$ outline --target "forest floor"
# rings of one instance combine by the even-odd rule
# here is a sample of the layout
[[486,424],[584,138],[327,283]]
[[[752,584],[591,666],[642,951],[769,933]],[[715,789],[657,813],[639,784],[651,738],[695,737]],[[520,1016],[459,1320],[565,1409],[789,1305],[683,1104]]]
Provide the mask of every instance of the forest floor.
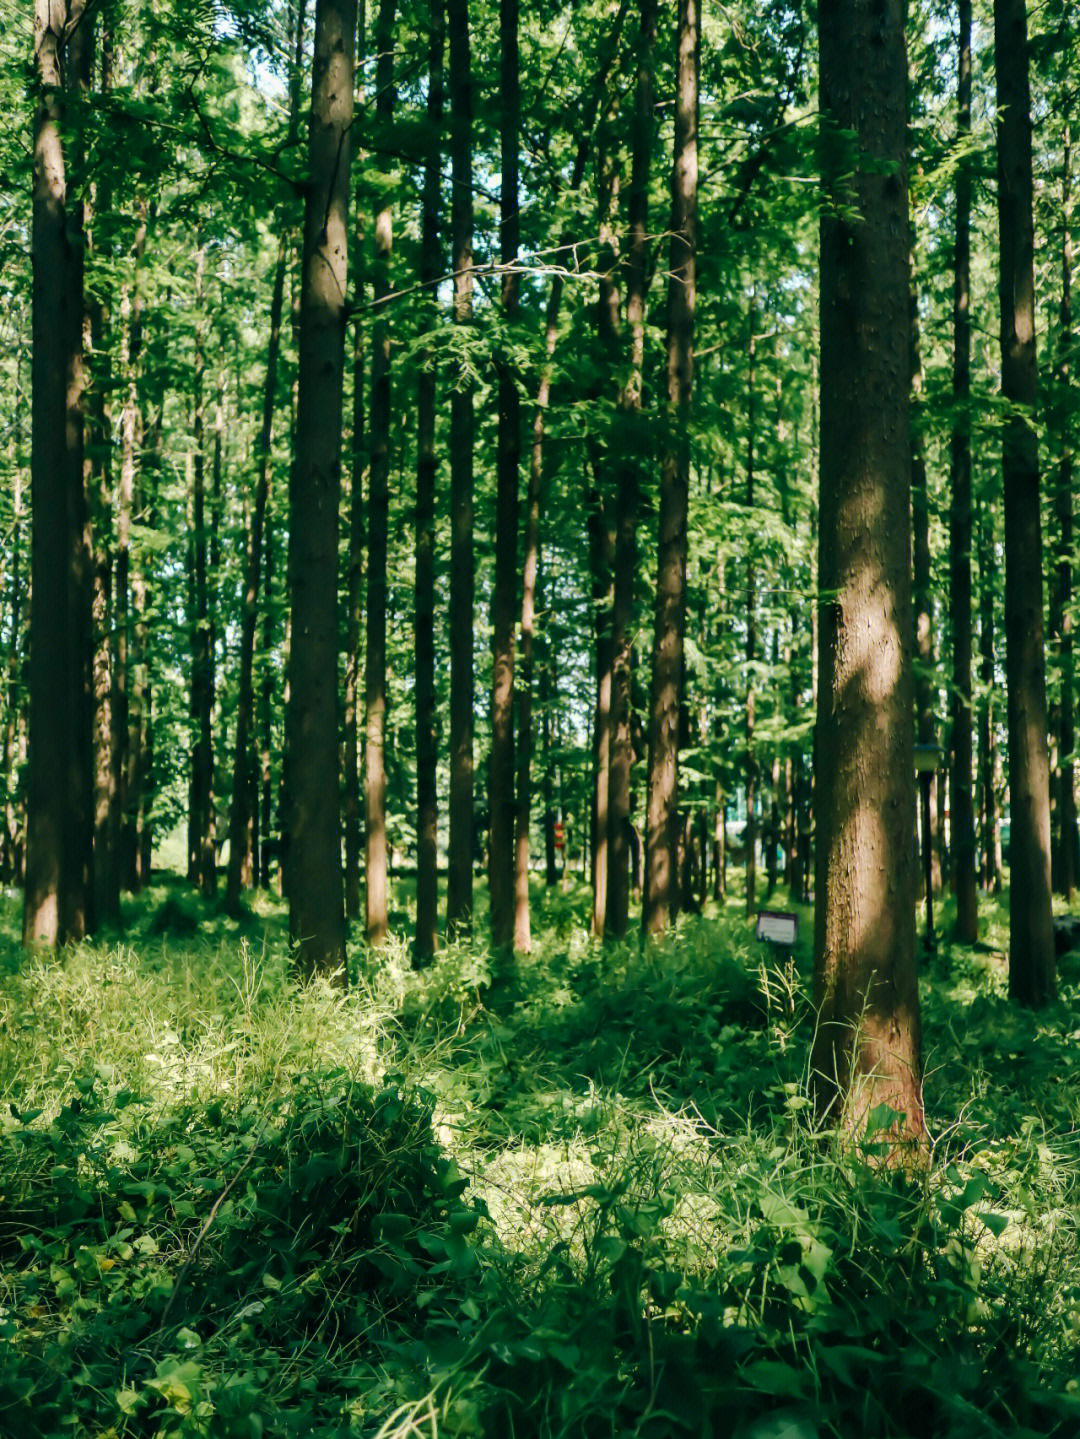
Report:
[[178,881],[161,882],[127,910],[125,935],[74,948],[59,959],[25,956],[17,946],[18,899],[3,902],[0,946],[0,1434],[13,1436],[205,1436],[209,1439],[591,1436],[806,1439],[822,1436],[1073,1436],[1080,1433],[1080,956],[1062,961],[1061,1001],[1038,1017],[1014,1011],[1005,998],[1006,901],[984,900],[981,949],[942,948],[922,978],[932,1164],[918,1175],[880,1166],[882,1114],[853,1149],[813,1131],[807,1092],[809,917],[793,958],[777,958],[755,943],[737,902],[682,925],[664,945],[603,950],[584,935],[585,891],[535,893],[536,952],[493,991],[481,944],[451,946],[426,973],[413,973],[403,944],[371,956],[355,945],[349,993],[292,979],[281,904],[261,896],[240,922],[199,904]]

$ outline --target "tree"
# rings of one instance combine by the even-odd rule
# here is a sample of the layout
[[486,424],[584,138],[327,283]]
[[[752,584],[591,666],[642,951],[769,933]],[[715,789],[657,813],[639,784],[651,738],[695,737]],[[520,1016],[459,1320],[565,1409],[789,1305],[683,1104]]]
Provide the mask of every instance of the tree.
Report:
[[904,0],[835,0],[819,9],[823,198],[820,239],[821,406],[819,584],[820,592],[816,796],[818,826],[814,990],[819,1019],[812,1060],[819,1107],[843,1104],[847,1123],[858,1127],[867,1109],[883,1101],[904,1116],[897,1132],[913,1139],[923,1133],[919,1007],[915,955],[914,794],[909,401],[910,395],[909,230],[906,165],[906,57]]
[[[415,534],[416,758],[417,909],[414,954],[417,964],[432,958],[437,942],[438,905],[437,838],[437,757],[435,659],[435,517],[438,462],[436,444],[437,384],[433,357],[428,350],[421,356],[417,398],[417,462]],[[441,275],[442,257],[440,240],[441,180],[445,22],[444,0],[431,0],[427,116],[428,126],[422,203],[420,277],[425,292],[422,325],[432,325],[436,286]]]
[[290,482],[289,587],[293,633],[289,652],[287,725],[290,930],[304,971],[343,972],[345,960],[338,769],[336,608],[342,393],[356,0],[316,0],[303,260],[300,288],[299,362],[294,461]]
[[[368,510],[368,572],[365,683],[366,717],[365,774],[366,854],[366,935],[369,944],[383,944],[387,930],[386,742],[386,684],[387,567],[391,407],[390,313],[393,212],[388,195],[378,204],[374,229],[375,259],[373,274],[374,323],[372,341],[370,486]],[[384,139],[388,136],[394,107],[394,18],[397,0],[381,0],[376,27],[376,113],[378,134]]]
[[1030,97],[1025,0],[994,0],[998,180],[999,274],[1002,394],[1009,406],[1003,433],[1006,643],[1011,834],[1010,845],[1010,997],[1019,1004],[1036,1008],[1052,999],[1056,986],[1051,904],[1049,787],[1038,440],[1034,426],[1037,395]]
[[951,578],[950,593],[953,646],[953,679],[951,721],[953,767],[950,802],[954,891],[957,904],[956,937],[961,944],[974,944],[978,937],[973,775],[972,634],[972,494],[970,349],[971,345],[970,297],[972,180],[970,158],[972,59],[971,50],[972,0],[959,0],[958,83],[957,98],[959,155],[957,173],[953,321],[954,348],[952,385],[954,412],[950,441],[950,470],[951,492],[950,531]]
[[30,653],[30,756],[23,942],[57,945],[81,938],[93,928],[91,877],[92,831],[92,759],[89,660],[91,639],[90,568],[83,466],[84,322],[81,206],[71,198],[69,156],[64,134],[64,91],[78,83],[79,63],[65,44],[68,31],[83,28],[79,43],[89,46],[89,20],[81,0],[60,4],[35,0],[34,19],[36,97],[33,140],[33,320]]
[[[471,924],[473,861],[473,631],[474,609],[473,509],[474,384],[467,361],[462,363],[451,394],[451,503],[450,650],[451,655],[449,839],[447,906],[447,932],[467,931]],[[450,64],[452,196],[451,217],[454,288],[453,318],[464,341],[471,327],[473,316],[472,92],[468,0],[447,0]]]
[[683,653],[686,605],[687,517],[690,458],[689,426],[693,368],[698,165],[698,77],[700,50],[700,0],[678,0],[674,156],[671,181],[670,272],[667,305],[667,414],[660,474],[658,564],[650,694],[646,872],[642,925],[648,933],[661,934],[668,928],[677,902],[677,789],[679,734],[683,689]]
[[619,397],[619,443],[615,501],[614,583],[612,617],[611,741],[608,788],[608,887],[605,920],[607,934],[616,939],[624,937],[629,922],[629,857],[631,822],[631,769],[633,760],[632,697],[634,584],[637,562],[637,534],[641,422],[644,360],[646,292],[648,280],[648,216],[654,94],[654,55],[656,35],[656,9],[654,0],[640,0],[634,106],[631,133],[631,176],[628,203],[628,242],[626,299],[626,318],[629,335],[629,369]]

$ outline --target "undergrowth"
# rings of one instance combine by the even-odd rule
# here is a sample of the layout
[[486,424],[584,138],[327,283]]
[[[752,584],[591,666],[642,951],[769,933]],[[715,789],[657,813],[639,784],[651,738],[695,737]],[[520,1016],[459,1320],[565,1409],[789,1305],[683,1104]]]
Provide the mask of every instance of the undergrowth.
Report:
[[14,944],[15,901],[8,901],[0,961],[0,1434],[39,1439],[463,1436],[813,1439],[817,1436],[1072,1436],[1080,1431],[1080,1060],[1076,964],[1063,962],[1062,1000],[1042,1016],[1019,1014],[1006,1004],[1000,908],[984,913],[987,942],[977,951],[942,950],[923,979],[932,1162],[923,1173],[881,1166],[891,1110],[872,1113],[860,1143],[845,1148],[813,1130],[805,1074],[812,1027],[806,947],[782,962],[760,952],[735,912],[688,922],[662,947],[601,950],[587,942],[570,896],[553,898],[534,955],[495,979],[482,945],[458,943],[418,975],[403,943],[354,958],[349,991],[294,981],[277,909],[265,901],[235,922],[171,887],[154,890],[128,915],[128,941],[79,946],[58,959],[23,956]]

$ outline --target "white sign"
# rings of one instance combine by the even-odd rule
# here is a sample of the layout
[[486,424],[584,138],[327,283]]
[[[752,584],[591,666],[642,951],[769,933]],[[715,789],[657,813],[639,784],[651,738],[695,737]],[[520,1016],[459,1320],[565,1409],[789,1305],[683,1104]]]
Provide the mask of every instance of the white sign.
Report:
[[795,944],[798,930],[798,915],[794,913],[762,910],[757,914],[756,935],[758,939],[789,948]]

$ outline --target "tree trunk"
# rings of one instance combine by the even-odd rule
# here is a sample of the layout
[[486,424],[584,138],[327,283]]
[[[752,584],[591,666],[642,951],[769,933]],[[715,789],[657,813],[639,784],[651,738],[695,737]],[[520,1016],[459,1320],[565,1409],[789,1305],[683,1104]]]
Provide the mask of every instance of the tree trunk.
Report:
[[983,695],[979,708],[979,782],[983,886],[996,893],[1000,887],[999,844],[995,786],[994,695],[994,576],[996,568],[994,553],[992,513],[988,502],[984,501],[980,510],[979,537],[980,603],[979,672]]
[[[447,907],[447,934],[467,933],[471,929],[473,873],[474,544],[473,525],[474,382],[464,369],[456,378],[451,398],[450,755],[449,832]],[[454,323],[471,328],[473,308],[472,92],[468,0],[447,0],[450,64],[452,199],[452,263],[454,278]]]
[[697,192],[698,77],[700,46],[700,0],[678,0],[677,63],[667,338],[667,425],[660,475],[658,570],[650,693],[646,873],[642,925],[649,934],[661,934],[668,928],[676,903],[677,778],[686,601],[687,516],[690,451],[688,432],[693,374]]
[[1053,888],[1069,899],[1080,878],[1080,861],[1073,753],[1075,746],[1075,683],[1072,603],[1074,526],[1071,378],[1071,354],[1073,343],[1071,291],[1072,274],[1071,217],[1071,133],[1066,126],[1062,159],[1062,283],[1060,309],[1059,359],[1057,367],[1054,421],[1055,438],[1060,448],[1055,503],[1058,525],[1058,546],[1051,589],[1051,638],[1060,650],[1061,689],[1054,727],[1058,762],[1054,778],[1056,821],[1052,859]]
[[628,241],[626,317],[630,346],[629,374],[619,396],[619,443],[615,501],[614,591],[612,613],[611,741],[608,789],[608,890],[605,920],[607,935],[616,940],[626,935],[629,916],[629,855],[631,822],[632,701],[634,586],[637,563],[638,469],[646,443],[641,424],[645,328],[645,307],[648,278],[648,208],[654,99],[654,56],[656,36],[656,0],[641,0],[634,110],[631,134],[631,180],[628,201],[629,236]]
[[1056,990],[1050,880],[1050,834],[1038,441],[1034,427],[1037,396],[1033,251],[1032,166],[1026,8],[1024,0],[995,0],[995,60],[998,127],[998,212],[999,216],[1002,394],[1011,407],[1004,429],[1003,452],[1005,541],[1006,667],[1008,703],[1010,810],[1010,999],[1034,1008],[1050,1001]]
[[[492,642],[491,741],[488,790],[489,828],[488,864],[491,941],[496,953],[512,949],[514,933],[514,778],[514,679],[520,449],[520,409],[516,375],[508,353],[497,355],[498,395],[497,481],[495,531],[495,568],[491,607]],[[520,307],[520,277],[517,270],[520,230],[519,197],[520,93],[518,28],[519,0],[500,0],[500,257],[503,268],[501,291],[503,321],[511,335]]]
[[[381,945],[386,939],[388,920],[386,802],[386,647],[391,398],[390,325],[389,301],[391,296],[392,206],[384,202],[376,212],[374,231],[372,371],[371,376],[371,442],[367,537],[368,551],[365,693],[366,938],[370,945]],[[388,136],[394,109],[394,25],[396,0],[381,0],[376,26],[376,125],[379,135]]]
[[[972,637],[972,490],[970,350],[970,237],[972,182],[969,156],[962,154],[957,169],[953,328],[954,333],[953,388],[954,416],[950,448],[951,490],[950,541],[951,563],[951,608],[953,647],[953,685],[951,701],[952,758],[953,762],[950,808],[953,886],[957,901],[956,938],[960,944],[973,945],[978,937],[978,925],[973,778]],[[958,144],[966,150],[970,139],[972,67],[971,46],[972,0],[959,0],[958,109]]]
[[[912,557],[916,668],[915,674],[916,740],[921,745],[937,745],[935,705],[936,692],[935,673],[936,662],[931,589],[931,562],[928,480],[921,426],[924,379],[921,351],[918,298],[914,277],[914,256],[912,252],[911,263],[912,280],[910,289],[911,345],[910,357],[912,404],[911,439]],[[931,778],[932,835],[937,836],[942,770]],[[934,893],[941,889],[941,864],[939,848],[932,837],[932,884]]]
[[592,731],[593,786],[590,831],[591,886],[593,901],[590,929],[594,938],[600,938],[604,931],[607,896],[608,797],[610,762],[612,663],[612,633],[611,628],[613,539],[609,515],[610,506],[605,499],[600,457],[598,453],[591,456],[592,481],[586,499],[588,522],[594,627],[595,695]]
[[[417,910],[413,960],[420,966],[433,958],[437,943],[438,915],[437,824],[437,755],[434,622],[435,612],[435,514],[437,465],[436,442],[437,381],[432,357],[427,353],[421,356],[417,400],[417,474],[415,536],[415,631],[416,665],[415,694],[417,788]],[[421,321],[427,329],[435,323],[436,288],[443,269],[440,237],[442,137],[444,92],[445,0],[432,0],[427,109],[427,141],[421,233],[421,282],[425,296]]]
[[83,472],[83,395],[85,387],[82,346],[84,308],[80,206],[68,204],[67,158],[61,134],[63,111],[62,58],[66,32],[82,14],[81,0],[61,6],[35,0],[35,56],[37,89],[33,139],[32,255],[33,259],[32,512],[30,628],[30,722],[26,873],[23,942],[53,945],[82,938],[92,926],[90,863],[92,844],[92,754],[89,664],[91,625],[86,506]]
[[821,406],[819,590],[829,597],[821,603],[816,773],[818,830],[815,929],[815,1000],[820,1016],[811,1060],[820,1111],[837,1106],[835,1121],[858,1134],[868,1110],[883,1102],[904,1116],[890,1127],[897,1137],[920,1140],[924,1134],[919,1006],[915,946],[916,871],[912,669],[909,225],[906,166],[907,75],[904,1],[837,0],[819,15],[821,109],[826,137],[822,153],[827,203],[821,217]]
[[[277,391],[284,295],[289,247],[286,210],[280,206],[278,216],[280,234],[269,318],[269,329],[261,422],[256,444],[256,479],[245,560],[243,608],[241,626],[236,728],[229,835],[230,853],[226,886],[226,904],[230,914],[238,911],[242,889],[254,883],[253,837],[255,828],[254,655],[258,616],[258,601],[269,490],[274,410]],[[306,0],[299,0],[296,10],[288,128],[289,144],[295,143],[299,120]]]
[[[757,637],[756,614],[756,575],[753,555],[752,516],[747,531],[746,591],[746,630],[745,653],[747,691],[745,705],[745,768],[746,818],[744,835],[745,851],[745,915],[752,918],[756,913],[757,841],[757,820],[756,816],[758,764],[754,748],[756,712],[756,694],[754,678]],[[747,454],[745,502],[748,512],[752,512],[755,501],[755,395],[756,345],[755,328],[756,298],[752,290],[750,302],[747,385]]]
[[356,0],[316,0],[304,253],[300,300],[299,368],[294,460],[290,481],[289,579],[292,642],[289,648],[287,725],[288,789],[287,829],[290,930],[303,971],[344,975],[345,947],[338,768],[336,597],[337,593],[342,395]]

